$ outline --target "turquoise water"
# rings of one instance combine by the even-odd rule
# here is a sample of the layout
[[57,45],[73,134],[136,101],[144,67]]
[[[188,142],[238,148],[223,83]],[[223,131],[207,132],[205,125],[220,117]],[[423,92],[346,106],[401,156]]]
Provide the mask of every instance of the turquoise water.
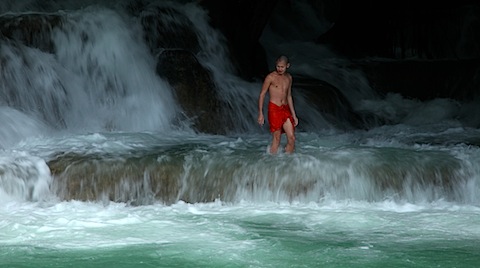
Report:
[[[34,139],[16,146],[14,151],[28,151],[31,155],[3,158],[10,161],[8,168],[24,165],[11,173],[20,174],[22,169],[41,176],[43,159],[59,158],[58,152],[68,155],[68,148],[106,169],[113,159],[122,159],[131,155],[150,159],[158,154],[156,165],[161,166],[178,162],[183,186],[175,190],[179,199],[169,203],[153,200],[144,203],[112,202],[99,195],[97,199],[83,201],[63,199],[56,195],[54,187],[30,201],[24,199],[23,191],[3,192],[0,210],[0,267],[476,267],[480,261],[480,208],[478,204],[478,148],[464,145],[407,145],[408,137],[390,138],[387,147],[385,139],[377,139],[375,131],[362,138],[352,133],[315,135],[299,132],[297,152],[292,155],[267,155],[268,136],[231,137],[187,135],[172,137],[157,136],[152,134],[106,134],[82,135],[62,139]],[[226,188],[222,197],[213,201],[184,202],[181,195],[200,200],[209,192],[221,186]],[[139,191],[124,179],[114,184],[127,192]],[[34,189],[42,189],[49,176],[34,181]],[[106,176],[104,171],[86,174],[85,184],[95,176]],[[128,175],[134,166],[124,161],[123,171]],[[69,169],[75,169],[79,161],[69,158]],[[10,184],[3,182],[4,190],[14,186],[14,178],[10,178]],[[439,182],[446,175],[452,182]],[[430,162],[441,163],[439,170]],[[430,177],[431,172],[440,174]]]
[[376,203],[354,202],[333,202],[304,204],[274,203],[256,204],[244,202],[235,205],[218,202],[203,204],[188,204],[180,202],[171,206],[157,205],[134,207],[114,203],[106,205],[94,203],[72,201],[53,204],[29,204],[11,203],[1,209],[1,241],[0,266],[5,267],[476,267],[480,261],[479,250],[480,227],[478,223],[480,212],[478,207],[460,206],[444,203],[425,205],[397,204],[389,202]]

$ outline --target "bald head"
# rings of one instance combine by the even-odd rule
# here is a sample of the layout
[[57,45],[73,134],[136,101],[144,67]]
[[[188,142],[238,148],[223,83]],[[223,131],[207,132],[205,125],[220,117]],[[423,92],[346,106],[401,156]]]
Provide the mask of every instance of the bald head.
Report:
[[289,60],[287,56],[283,55],[282,55],[278,57],[276,61],[277,64],[278,62],[283,61],[288,64],[289,62]]

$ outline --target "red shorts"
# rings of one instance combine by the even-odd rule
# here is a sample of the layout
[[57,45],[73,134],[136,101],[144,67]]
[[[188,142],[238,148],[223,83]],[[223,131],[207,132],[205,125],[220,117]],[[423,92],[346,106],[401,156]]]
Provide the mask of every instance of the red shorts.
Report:
[[280,106],[277,105],[271,102],[269,102],[268,107],[268,119],[271,133],[276,131],[281,130],[281,133],[285,133],[283,127],[284,124],[289,118],[291,122],[293,127],[295,127],[294,120],[289,107],[287,104]]

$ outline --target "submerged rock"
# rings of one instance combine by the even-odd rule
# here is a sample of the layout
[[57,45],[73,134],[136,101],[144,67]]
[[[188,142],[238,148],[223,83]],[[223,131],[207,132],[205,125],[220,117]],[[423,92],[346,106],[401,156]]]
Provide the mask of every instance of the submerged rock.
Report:
[[430,202],[441,199],[449,201],[465,201],[464,188],[472,179],[473,174],[464,171],[461,161],[445,152],[431,152],[392,148],[370,148],[358,150],[346,150],[334,156],[328,151],[317,155],[297,154],[290,157],[274,157],[261,153],[252,153],[242,150],[225,150],[209,144],[188,143],[112,155],[103,153],[83,154],[74,153],[60,154],[48,162],[53,178],[51,189],[61,200],[106,201],[123,202],[134,205],[143,205],[158,202],[172,204],[181,201],[189,203],[212,202],[216,200],[227,202],[238,202],[242,200],[269,201],[318,201],[328,195],[340,199],[376,202],[388,199],[411,202],[424,201]]

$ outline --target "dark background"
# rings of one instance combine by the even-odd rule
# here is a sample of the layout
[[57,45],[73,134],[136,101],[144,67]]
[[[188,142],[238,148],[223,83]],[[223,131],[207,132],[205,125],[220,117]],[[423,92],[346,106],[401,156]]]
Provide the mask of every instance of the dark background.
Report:
[[[480,90],[480,1],[413,1],[349,0],[312,0],[307,1],[319,16],[333,23],[333,27],[313,38],[312,41],[327,46],[338,54],[351,59],[352,63],[365,72],[373,88],[379,92],[397,92],[407,97],[416,98],[423,100],[442,97],[462,100],[476,98]],[[264,48],[259,44],[259,39],[268,21],[278,10],[278,5],[288,8],[295,0],[256,1],[252,0],[229,1],[221,0],[204,0],[199,2],[209,11],[212,25],[220,30],[227,37],[232,59],[237,67],[239,75],[246,79],[260,79],[269,71]],[[285,19],[297,23],[301,16],[291,16],[282,14]],[[382,61],[371,60],[382,57]]]

